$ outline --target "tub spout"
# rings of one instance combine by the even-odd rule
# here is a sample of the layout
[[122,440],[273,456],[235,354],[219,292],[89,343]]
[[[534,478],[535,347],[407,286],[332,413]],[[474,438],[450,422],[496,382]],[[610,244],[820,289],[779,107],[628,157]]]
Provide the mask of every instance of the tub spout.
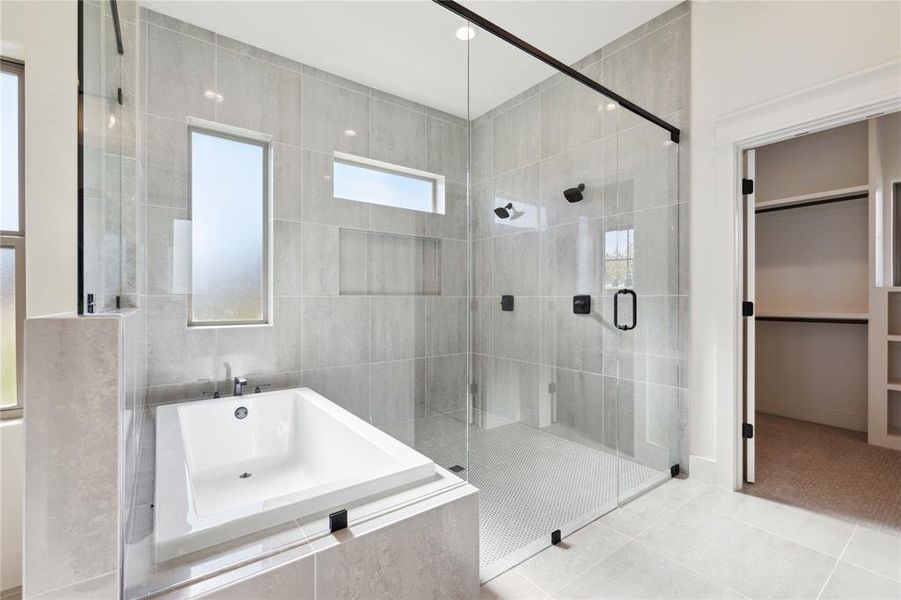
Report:
[[233,396],[242,396],[244,388],[247,384],[246,378],[240,377],[234,377],[234,385]]

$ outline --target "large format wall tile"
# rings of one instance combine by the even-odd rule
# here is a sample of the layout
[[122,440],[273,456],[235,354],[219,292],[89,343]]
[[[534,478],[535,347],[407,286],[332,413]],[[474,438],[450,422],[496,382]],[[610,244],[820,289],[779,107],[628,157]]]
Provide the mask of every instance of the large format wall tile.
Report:
[[314,298],[303,299],[302,324],[302,361],[305,369],[311,369],[363,363],[369,362],[369,299],[365,297],[342,297]]
[[182,121],[189,116],[212,120],[215,116],[215,100],[206,97],[205,92],[215,89],[215,47],[210,43],[178,33],[170,29],[151,25],[148,29],[147,50],[147,109],[149,113]]
[[371,302],[370,328],[371,360],[375,362],[394,360],[425,356],[426,322],[425,298],[390,296],[388,297],[372,297]]
[[[365,598],[374,600],[465,599],[474,600],[478,594],[478,518],[478,495],[473,493],[456,500],[407,518],[393,525],[357,536],[346,537],[338,544],[317,554],[317,598],[331,599],[348,598]],[[357,566],[349,571],[344,567],[351,564]]]
[[406,167],[423,170],[427,167],[426,154],[426,116],[422,113],[411,110],[394,103],[373,99],[371,109],[371,123],[372,137],[370,143],[370,156],[375,159]]
[[148,352],[147,371],[148,386],[172,383],[182,383],[215,378],[215,330],[209,329],[188,327],[187,303],[184,296],[152,297],[147,297],[146,309],[148,322],[147,335]]
[[536,94],[496,117],[494,123],[493,163],[495,175],[500,174],[533,162],[539,158],[540,121],[539,116],[539,98]]
[[224,123],[271,135],[275,141],[296,145],[301,145],[301,103],[302,77],[299,73],[220,48],[217,53],[217,90],[224,100],[217,105],[217,119]]
[[303,147],[328,153],[337,150],[365,157],[369,155],[370,131],[370,97],[311,77],[305,77],[303,88],[303,106],[302,117]]
[[120,391],[123,385],[119,354],[122,333],[120,316],[112,316],[27,319],[26,324],[25,387],[28,398],[28,418],[24,421],[26,453],[24,505],[24,594],[27,598],[89,580],[114,571],[118,568],[119,500],[119,431]]

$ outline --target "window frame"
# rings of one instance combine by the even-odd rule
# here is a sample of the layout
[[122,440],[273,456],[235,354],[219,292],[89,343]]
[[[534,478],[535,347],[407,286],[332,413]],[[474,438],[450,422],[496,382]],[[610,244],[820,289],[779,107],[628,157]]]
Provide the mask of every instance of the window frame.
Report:
[[355,198],[347,198],[339,196],[333,194],[334,199],[358,202],[372,206],[379,206],[394,209],[407,210],[429,214],[446,215],[446,177],[442,175],[421,170],[338,151],[333,151],[332,190],[335,186],[335,175],[334,164],[343,164],[391,174],[429,182],[432,186],[431,211],[426,211],[388,204],[381,204]]
[[15,74],[18,79],[18,168],[19,172],[18,201],[18,230],[0,230],[0,247],[13,249],[16,257],[15,266],[16,296],[15,300],[16,318],[16,365],[17,383],[16,404],[0,409],[0,420],[4,420],[21,418],[24,413],[24,328],[26,308],[25,263],[25,241],[26,227],[25,196],[25,64],[21,61],[0,56],[0,71]]
[[[272,136],[241,128],[190,117],[187,121],[187,218],[192,225],[192,243],[188,255],[187,274],[188,282],[187,305],[187,326],[192,329],[261,326],[271,326],[273,322],[273,207],[273,149]],[[262,285],[263,295],[261,299],[262,319],[245,321],[194,321],[193,315],[193,136],[195,132],[205,135],[257,146],[263,149],[262,155],[263,187],[261,196],[263,229],[262,234]]]

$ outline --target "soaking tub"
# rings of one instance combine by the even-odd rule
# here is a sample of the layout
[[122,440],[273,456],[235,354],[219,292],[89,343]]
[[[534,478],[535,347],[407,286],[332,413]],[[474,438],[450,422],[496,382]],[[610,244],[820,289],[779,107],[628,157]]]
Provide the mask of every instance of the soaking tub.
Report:
[[161,406],[156,409],[155,555],[157,563],[289,521],[318,513],[337,511],[353,502],[435,477],[435,465],[431,460],[306,387],[287,390]]

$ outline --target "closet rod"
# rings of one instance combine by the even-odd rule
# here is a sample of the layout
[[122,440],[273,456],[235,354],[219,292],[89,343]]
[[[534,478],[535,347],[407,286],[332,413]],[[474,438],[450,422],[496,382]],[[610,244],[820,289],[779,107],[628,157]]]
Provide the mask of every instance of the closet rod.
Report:
[[869,319],[863,318],[846,318],[838,317],[834,318],[814,317],[771,316],[756,316],[754,320],[761,321],[786,322],[818,323],[853,324],[867,324]]
[[754,211],[758,214],[770,212],[787,210],[799,208],[848,201],[868,198],[869,194],[865,192],[832,198],[813,200],[779,206],[758,208]]

